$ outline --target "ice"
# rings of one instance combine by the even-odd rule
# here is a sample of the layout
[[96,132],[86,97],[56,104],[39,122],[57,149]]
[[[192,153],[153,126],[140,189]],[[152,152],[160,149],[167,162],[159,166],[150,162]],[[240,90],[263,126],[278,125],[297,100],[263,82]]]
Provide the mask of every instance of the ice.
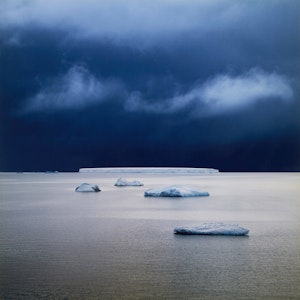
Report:
[[179,227],[174,229],[174,233],[176,234],[189,235],[223,235],[236,236],[247,235],[249,232],[249,230],[234,224],[226,224],[219,222],[215,223],[204,223],[200,225],[196,226],[188,227]]
[[115,186],[143,186],[143,183],[139,181],[127,181],[126,179],[120,178],[119,178],[115,184]]
[[152,189],[145,191],[144,196],[147,197],[192,197],[205,196],[209,196],[209,193],[207,192],[200,191],[186,187],[178,186],[170,186],[166,187],[157,189]]
[[76,187],[75,191],[80,192],[99,192],[101,191],[99,187],[97,186],[99,185],[93,185],[86,183],[82,183],[80,186]]
[[208,168],[181,168],[159,167],[126,167],[122,167],[116,168],[118,167],[114,168],[81,168],[80,167],[79,172],[86,173],[149,173],[168,174],[173,173],[178,174],[209,174],[216,173],[220,172],[216,169]]

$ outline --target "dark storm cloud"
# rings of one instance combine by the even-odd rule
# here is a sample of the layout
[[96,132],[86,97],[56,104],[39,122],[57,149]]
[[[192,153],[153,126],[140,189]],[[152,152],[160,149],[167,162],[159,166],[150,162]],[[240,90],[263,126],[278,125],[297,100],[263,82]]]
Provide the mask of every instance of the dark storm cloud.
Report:
[[2,28],[33,28],[38,27],[57,30],[65,29],[71,37],[82,39],[101,39],[106,38],[120,44],[131,44],[138,47],[160,43],[192,33],[198,38],[206,37],[217,32],[223,35],[229,32],[233,36],[242,34],[255,39],[260,43],[266,43],[265,34],[268,33],[268,40],[283,38],[288,34],[292,36],[298,34],[294,22],[298,16],[299,2],[294,0],[275,1],[241,1],[215,0],[189,1],[188,5],[184,0],[151,1],[135,0],[131,1],[121,0],[107,0],[99,1],[95,0],[77,1],[66,0],[64,1],[54,0],[50,2],[35,0],[3,0],[0,5],[0,17]]
[[0,2],[0,40],[1,120],[0,129],[2,149],[1,169],[18,170],[56,169],[75,170],[82,166],[145,165],[210,166],[228,170],[297,170],[300,166],[296,152],[300,152],[299,97],[300,70],[299,9],[299,1],[182,1],[178,0],[158,1],[71,1],[5,0]]
[[[141,1],[135,0],[130,2],[123,0],[113,1],[109,0],[102,1],[92,0],[75,2],[70,0],[62,1],[55,0],[50,2],[40,1],[33,1],[7,0],[1,2],[1,17],[3,26],[7,26],[32,27],[37,26],[47,28],[65,28],[70,31],[71,35],[78,38],[101,38],[106,37],[124,43],[131,43],[135,38],[143,41],[150,40],[150,44],[159,40],[163,37],[174,34],[181,34],[197,28],[200,34],[205,34],[220,28],[226,29],[234,26],[236,21],[243,18],[248,15],[253,13],[251,5],[237,1],[225,1],[221,0],[209,1],[191,1],[187,6],[185,1],[180,0],[164,1]],[[263,5],[259,5],[261,9],[266,9]],[[147,34],[147,39],[143,38]]]

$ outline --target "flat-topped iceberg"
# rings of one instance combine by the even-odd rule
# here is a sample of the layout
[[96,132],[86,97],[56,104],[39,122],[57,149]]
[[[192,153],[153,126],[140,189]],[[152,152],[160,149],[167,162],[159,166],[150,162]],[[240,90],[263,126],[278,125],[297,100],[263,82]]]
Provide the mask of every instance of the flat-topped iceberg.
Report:
[[126,179],[120,178],[116,181],[115,186],[123,187],[124,186],[143,186],[143,183],[139,181],[136,180],[132,181],[127,181]]
[[227,224],[216,222],[218,223],[204,223],[200,225],[196,226],[188,227],[179,227],[174,229],[174,233],[176,234],[187,235],[219,235],[238,236],[247,235],[249,232],[249,230],[234,224]]
[[169,186],[167,187],[155,189],[150,189],[144,192],[144,196],[147,197],[192,197],[205,196],[209,196],[209,192],[199,191],[195,189],[192,189],[188,187],[176,186]]
[[93,185],[86,183],[82,183],[80,186],[76,187],[75,191],[78,192],[99,192],[101,191],[99,187],[97,186],[99,185]]
[[220,172],[216,169],[210,168],[189,168],[155,167],[115,167],[113,168],[81,168],[80,167],[79,172],[86,173],[144,173],[167,174],[209,174],[216,173]]

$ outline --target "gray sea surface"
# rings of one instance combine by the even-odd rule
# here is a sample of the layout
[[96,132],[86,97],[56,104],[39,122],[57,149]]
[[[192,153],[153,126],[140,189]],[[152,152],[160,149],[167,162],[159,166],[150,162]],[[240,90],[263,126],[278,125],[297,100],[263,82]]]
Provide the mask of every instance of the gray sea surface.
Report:
[[[195,174],[127,174],[43,173],[0,173],[0,277],[1,299],[300,299],[300,173],[237,173]],[[174,227],[193,225],[213,221],[237,224],[250,230],[249,236],[184,236],[172,234]],[[210,193],[210,197],[176,198],[144,198],[144,190],[178,184],[197,188]],[[83,182],[98,184],[102,191],[98,193],[77,193],[74,189]],[[114,183],[121,176],[129,180],[139,180],[145,184],[141,187],[115,187]]]

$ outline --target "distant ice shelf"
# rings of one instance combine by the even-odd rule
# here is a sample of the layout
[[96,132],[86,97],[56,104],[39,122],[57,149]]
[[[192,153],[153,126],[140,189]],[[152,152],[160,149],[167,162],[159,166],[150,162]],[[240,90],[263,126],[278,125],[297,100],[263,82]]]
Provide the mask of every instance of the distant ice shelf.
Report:
[[81,168],[80,167],[79,172],[84,173],[138,173],[171,174],[204,174],[208,174],[217,173],[220,171],[219,170],[211,168],[185,168],[157,167],[115,167],[113,168]]
[[247,235],[249,232],[249,230],[234,224],[227,224],[220,222],[214,222],[212,223],[204,223],[197,226],[185,227],[179,227],[174,229],[174,233],[176,234],[187,235],[217,235],[238,236]]
[[144,196],[147,197],[194,197],[205,196],[209,196],[209,193],[204,191],[200,191],[196,189],[187,187],[177,186],[168,186],[168,187],[152,189],[150,189],[144,192]]

